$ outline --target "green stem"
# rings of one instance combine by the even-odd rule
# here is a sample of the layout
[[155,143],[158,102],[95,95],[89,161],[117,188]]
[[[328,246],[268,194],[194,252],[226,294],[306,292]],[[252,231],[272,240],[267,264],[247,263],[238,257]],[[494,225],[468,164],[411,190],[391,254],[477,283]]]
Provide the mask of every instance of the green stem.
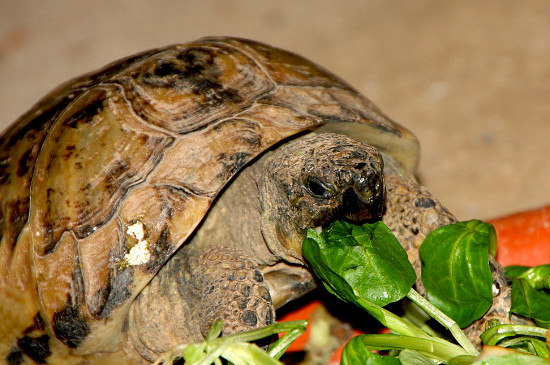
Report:
[[359,297],[357,297],[357,303],[382,324],[389,329],[394,332],[402,335],[406,335],[414,337],[426,338],[430,338],[430,335],[412,324],[405,321],[401,318],[393,313],[381,307]]
[[205,357],[198,361],[193,364],[194,365],[208,365],[212,364],[215,360],[219,358],[220,356],[231,344],[230,342],[221,342],[209,347],[209,352]]
[[417,304],[433,318],[450,331],[453,336],[460,345],[467,351],[469,355],[478,356],[479,353],[460,328],[456,322],[438,309],[415,290],[411,288],[407,296],[411,300]]
[[495,345],[504,338],[511,336],[523,335],[546,338],[548,336],[549,330],[544,328],[537,327],[524,325],[510,324],[504,324],[492,327],[488,329],[482,333],[481,338],[484,344],[489,345]]
[[289,332],[296,328],[300,327],[305,328],[309,322],[306,320],[295,320],[297,321],[280,322],[269,325],[268,326],[244,332],[237,333],[226,336],[222,338],[224,341],[233,342],[251,342],[263,338],[270,336],[276,333]]
[[456,345],[444,340],[433,338],[430,339],[413,337],[401,335],[387,334],[369,334],[360,336],[362,341],[369,350],[402,350],[406,349],[419,351],[430,358],[435,359],[440,362],[446,362],[453,358],[466,355],[464,349]]
[[269,356],[275,359],[279,359],[283,355],[294,340],[295,340],[305,332],[305,327],[301,328],[296,328],[287,333],[268,348],[270,349],[267,352]]

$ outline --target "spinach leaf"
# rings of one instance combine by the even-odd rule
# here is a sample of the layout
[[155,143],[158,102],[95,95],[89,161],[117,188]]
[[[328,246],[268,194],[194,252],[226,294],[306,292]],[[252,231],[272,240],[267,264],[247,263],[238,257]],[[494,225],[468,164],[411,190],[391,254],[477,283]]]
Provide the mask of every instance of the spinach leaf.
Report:
[[431,232],[421,246],[420,255],[422,262],[422,280],[426,288],[428,299],[439,309],[457,322],[462,329],[485,314],[492,304],[492,277],[489,265],[489,248],[496,239],[496,235],[492,225],[478,220],[472,220],[441,227]]
[[528,281],[531,286],[537,290],[550,289],[550,264],[542,265],[536,267],[530,268],[522,273],[519,277],[520,279],[524,279]]
[[511,312],[534,319],[537,324],[542,327],[549,328],[550,324],[550,286],[550,265],[546,264],[535,267],[517,266],[510,266],[506,267],[506,274],[513,280],[512,291],[512,301]]
[[511,265],[506,267],[505,266],[505,270],[506,274],[510,279],[518,277],[526,271],[530,269],[531,268],[527,266],[515,265]]
[[320,235],[310,230],[302,248],[305,257],[310,262],[316,275],[321,278],[329,291],[338,293],[339,298],[353,302],[355,294],[379,306],[383,306],[401,299],[405,297],[416,280],[416,274],[407,258],[407,254],[390,230],[381,222],[360,226],[341,221],[337,221],[328,226]]
[[514,313],[534,319],[537,324],[538,325],[545,328],[550,328],[550,292],[547,290],[537,290],[526,278],[519,277],[513,279],[512,292],[512,303],[510,311]]

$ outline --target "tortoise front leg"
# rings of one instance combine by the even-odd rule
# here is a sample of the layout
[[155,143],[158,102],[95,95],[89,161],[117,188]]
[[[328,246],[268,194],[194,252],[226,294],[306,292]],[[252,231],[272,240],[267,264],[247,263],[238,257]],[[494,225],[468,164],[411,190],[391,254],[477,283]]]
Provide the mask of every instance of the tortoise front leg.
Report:
[[176,345],[203,341],[213,324],[220,318],[223,322],[223,335],[244,331],[269,325],[274,321],[274,311],[268,287],[256,264],[248,257],[235,249],[219,246],[198,250],[183,246],[149,283],[135,300],[130,309],[127,323],[125,348],[127,353],[135,357],[141,357],[153,362],[159,355]]
[[222,336],[266,326],[274,322],[274,311],[269,290],[264,278],[257,265],[248,257],[235,249],[219,246],[204,250],[195,260],[192,254],[189,258],[189,267],[190,277],[197,301],[195,305],[200,321],[201,334],[205,337],[212,325],[218,320],[223,320]]
[[[425,289],[421,280],[421,263],[419,255],[419,248],[428,233],[437,228],[445,225],[454,223],[458,220],[435,198],[422,186],[412,178],[396,175],[387,175],[386,180],[387,198],[386,211],[383,218],[384,223],[391,229],[407,252],[410,260],[417,274],[416,288],[422,295],[426,296]],[[510,320],[511,290],[511,280],[506,276],[504,268],[491,256],[489,262],[493,278],[493,305],[485,315],[465,329],[466,334],[472,342],[479,346],[480,342],[479,336],[487,327],[487,322],[496,318],[501,323],[526,323],[525,319],[514,317]]]

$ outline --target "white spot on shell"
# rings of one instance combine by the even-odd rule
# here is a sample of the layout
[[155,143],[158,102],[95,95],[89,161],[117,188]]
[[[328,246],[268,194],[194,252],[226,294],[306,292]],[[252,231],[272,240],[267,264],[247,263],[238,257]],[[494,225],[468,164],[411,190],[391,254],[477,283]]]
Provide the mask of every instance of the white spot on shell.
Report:
[[140,221],[136,221],[136,222],[128,226],[127,229],[126,233],[134,237],[139,241],[142,241],[145,237],[145,229],[144,224]]
[[124,256],[125,261],[130,265],[140,265],[146,263],[150,260],[151,256],[148,246],[150,245],[146,239],[145,241],[145,228],[144,224],[140,221],[136,221],[136,222],[128,226],[126,233],[131,236],[138,240],[138,243],[130,249],[129,253]]
[[320,226],[316,226],[314,229],[314,230],[317,234],[321,234],[322,232],[322,227]]
[[139,241],[130,251],[129,253],[125,255],[125,259],[129,265],[140,265],[146,263],[150,260],[151,255],[148,248],[148,241]]

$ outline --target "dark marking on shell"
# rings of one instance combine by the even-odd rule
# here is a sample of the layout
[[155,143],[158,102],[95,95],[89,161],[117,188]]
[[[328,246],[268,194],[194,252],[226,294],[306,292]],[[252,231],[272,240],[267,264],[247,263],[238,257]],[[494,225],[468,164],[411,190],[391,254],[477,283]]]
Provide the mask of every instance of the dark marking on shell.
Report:
[[2,185],[7,184],[10,180],[10,176],[8,172],[7,172],[9,165],[9,158],[6,158],[1,161],[0,162],[0,185]]
[[119,271],[113,268],[110,273],[111,279],[106,300],[99,313],[92,313],[101,319],[109,318],[112,312],[127,300],[132,294],[129,288],[130,288],[133,281],[134,272],[133,268],[126,268],[125,270]]
[[[2,217],[2,220],[6,220],[4,223],[2,228],[8,227],[11,232],[10,239],[11,237],[11,245],[12,249],[14,248],[18,238],[26,223],[28,219],[29,211],[29,199],[24,199],[20,200],[14,199],[16,200],[9,200],[6,205],[5,213],[8,215],[6,217]],[[3,228],[2,231],[3,234]]]
[[[44,219],[43,223],[44,227],[44,240],[46,243],[43,249],[42,255],[46,255],[52,253],[55,249],[57,243],[54,238],[54,227],[56,227],[55,222],[51,219]],[[52,206],[49,199],[50,195],[54,193],[54,190],[50,188],[47,189],[48,202],[47,207],[48,205],[48,210],[51,210]]]
[[[74,231],[75,235],[80,239],[86,238],[87,237],[93,233],[96,227],[91,225],[92,224],[84,224],[79,227],[80,228],[74,229]],[[88,214],[82,214],[87,218]],[[89,212],[88,210],[84,210],[84,212]],[[85,219],[81,219],[85,221],[87,220]]]
[[77,308],[68,304],[64,309],[54,314],[52,322],[52,328],[55,335],[60,341],[70,348],[77,348],[90,333],[90,329],[86,320],[86,319],[81,316]]
[[205,53],[195,49],[190,49],[177,55],[177,58],[187,64],[186,70],[190,75],[199,74],[203,72],[205,68],[203,65],[213,66],[214,62],[213,57],[205,57]]
[[152,273],[156,272],[159,268],[172,254],[174,250],[169,229],[165,227],[160,234],[155,244],[151,245],[151,258],[145,266],[144,271],[147,273]]
[[181,70],[172,62],[169,62],[163,59],[160,59],[157,64],[157,65],[154,70],[154,75],[161,77],[163,77],[180,74]]
[[22,352],[34,361],[39,364],[43,364],[47,363],[46,358],[52,354],[49,347],[49,336],[45,334],[44,335],[37,337],[24,336],[17,341],[18,346]]
[[218,159],[224,166],[224,170],[220,174],[222,178],[227,179],[237,172],[245,165],[249,162],[250,158],[250,154],[246,152],[236,152],[228,156],[224,153],[219,155]]
[[68,146],[66,146],[65,149],[66,153],[62,154],[61,156],[64,160],[68,160],[72,157],[75,152],[76,148],[76,146],[72,145]]
[[30,326],[23,331],[23,334],[27,335],[36,330],[37,331],[43,331],[45,328],[45,323],[39,312],[34,316],[33,321],[33,325]]
[[18,365],[22,364],[24,360],[24,356],[21,350],[16,347],[12,347],[14,348],[11,348],[6,357],[6,363],[9,365]]
[[100,114],[105,106],[105,92],[97,94],[97,99],[92,101],[83,108],[80,109],[74,114],[63,122],[63,125],[70,128],[77,128],[79,123],[87,123],[89,124],[93,122],[96,115]]
[[31,163],[33,163],[35,159],[31,159],[32,153],[32,147],[31,147],[24,152],[20,158],[18,162],[18,168],[16,173],[18,177],[22,177],[27,174],[29,170],[31,167]]
[[[144,84],[149,85],[154,87],[183,89],[189,79],[197,80],[201,80],[210,74],[220,76],[220,71],[214,72],[211,68],[217,68],[214,62],[214,55],[210,54],[204,50],[200,49],[192,48],[179,53],[174,60],[161,59],[157,60],[156,64],[144,73],[142,79]],[[192,81],[190,84],[194,84]]]
[[[4,235],[4,231],[6,227],[5,224],[5,220],[1,210],[0,211],[0,247],[2,244],[2,240]],[[13,241],[11,245],[13,251],[14,243],[15,241],[16,243],[16,240]]]
[[[38,115],[24,123],[18,123],[13,125],[13,130],[9,130],[7,135],[9,137],[4,148],[11,148],[17,143],[25,138],[30,141],[37,139],[37,143],[41,144],[45,137],[45,131],[48,130],[58,113],[63,110],[69,105],[73,98],[69,96],[65,95],[50,105]],[[25,115],[20,118],[20,120],[24,120],[29,115]],[[1,146],[4,141],[2,140],[0,143]]]
[[108,300],[109,294],[111,290],[110,282],[106,287],[101,287],[97,290],[88,303],[88,307],[90,308],[90,312],[96,317],[100,316],[104,308],[104,307]]

